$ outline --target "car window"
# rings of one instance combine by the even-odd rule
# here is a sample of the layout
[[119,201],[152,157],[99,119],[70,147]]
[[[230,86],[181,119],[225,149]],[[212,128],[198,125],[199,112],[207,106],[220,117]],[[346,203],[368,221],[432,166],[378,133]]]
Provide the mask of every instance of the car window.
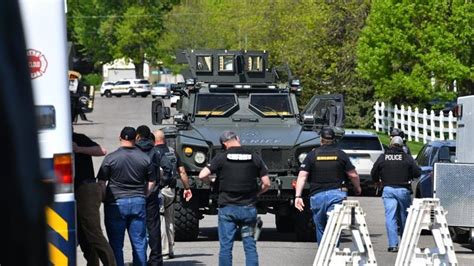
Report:
[[136,83],[139,84],[149,84],[149,81],[147,80],[140,80]]
[[383,148],[377,136],[366,136],[368,137],[360,136],[355,137],[351,136],[344,136],[338,143],[339,148],[345,150],[343,149],[349,150],[347,149],[358,150],[383,150]]
[[419,166],[429,166],[429,162],[430,156],[432,150],[432,146],[428,145],[425,145],[419,153],[416,160]]
[[431,151],[430,162],[429,166],[434,166],[434,162],[435,163],[439,161],[438,156],[439,147],[433,147]]
[[[434,147],[431,153],[432,155],[430,166],[434,166],[435,163],[439,162],[439,150],[442,148]],[[456,155],[456,148],[454,147],[448,147],[449,149],[449,155],[451,159],[449,160],[452,162],[454,162],[454,159]]]

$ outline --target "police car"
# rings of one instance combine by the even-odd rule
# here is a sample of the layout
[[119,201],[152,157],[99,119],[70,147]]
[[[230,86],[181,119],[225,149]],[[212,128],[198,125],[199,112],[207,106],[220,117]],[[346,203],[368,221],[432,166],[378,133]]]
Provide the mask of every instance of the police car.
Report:
[[374,184],[370,175],[373,165],[380,155],[384,153],[384,148],[377,134],[368,131],[358,130],[346,130],[344,135],[338,142],[338,147],[344,151],[349,157],[356,170],[360,177],[360,181],[363,192],[374,188]]
[[101,90],[101,96],[104,95],[109,98],[113,96],[119,97],[123,95],[129,95],[132,97],[136,97],[139,95],[143,97],[147,97],[151,92],[151,85],[148,80],[142,79],[125,79],[117,81],[113,86],[104,88],[103,93]]

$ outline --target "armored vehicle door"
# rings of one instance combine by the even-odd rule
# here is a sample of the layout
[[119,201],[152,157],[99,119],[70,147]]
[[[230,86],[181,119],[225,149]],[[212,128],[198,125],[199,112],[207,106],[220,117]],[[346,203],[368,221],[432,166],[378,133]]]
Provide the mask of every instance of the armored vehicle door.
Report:
[[308,103],[300,114],[304,124],[310,124],[312,123],[314,127],[319,128],[324,126],[339,127],[343,127],[344,120],[345,116],[344,111],[344,102],[342,94],[329,94],[327,95],[315,95]]

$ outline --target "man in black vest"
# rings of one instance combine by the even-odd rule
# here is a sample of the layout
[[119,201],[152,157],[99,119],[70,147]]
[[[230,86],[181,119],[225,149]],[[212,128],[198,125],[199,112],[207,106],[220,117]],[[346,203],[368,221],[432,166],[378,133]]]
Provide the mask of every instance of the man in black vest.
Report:
[[[240,227],[241,234],[246,257],[246,265],[258,265],[258,256],[254,236],[254,230],[257,220],[257,214],[256,205],[258,196],[267,191],[271,184],[271,182],[267,174],[268,170],[260,156],[242,147],[241,146],[239,137],[233,132],[229,131],[224,131],[220,138],[220,142],[225,147],[226,151],[213,158],[207,166],[202,169],[199,175],[200,180],[209,181],[209,175],[213,173],[217,175],[216,181],[218,186],[219,195],[218,200],[219,209],[218,214],[218,229],[220,245],[219,260],[219,265],[232,265],[232,250],[234,238],[238,227]],[[261,178],[261,188],[259,192],[257,178]]]
[[342,186],[347,177],[352,181],[356,195],[361,194],[361,190],[359,177],[347,154],[335,146],[335,132],[330,128],[323,128],[320,133],[321,139],[321,146],[309,152],[302,164],[301,164],[296,186],[295,203],[295,208],[302,212],[305,206],[302,197],[303,186],[308,178],[310,185],[310,205],[313,215],[313,220],[316,227],[316,239],[319,244],[321,242],[327,221],[327,213],[332,210],[336,204],[340,204],[347,196],[347,189]]
[[410,183],[411,179],[420,177],[421,171],[412,156],[404,152],[403,147],[404,143],[402,137],[394,136],[391,141],[389,150],[378,158],[373,167],[371,173],[372,179],[377,183],[382,182],[383,188],[383,192],[382,196],[385,209],[386,227],[389,243],[388,252],[397,252],[399,243],[398,230],[402,236],[408,214],[407,211],[411,203],[411,196]]
[[393,128],[390,132],[390,140],[392,140],[395,136],[399,136],[403,141],[403,148],[402,146],[403,151],[409,155],[411,155],[411,152],[409,148],[406,144],[405,133],[401,130],[397,128]]

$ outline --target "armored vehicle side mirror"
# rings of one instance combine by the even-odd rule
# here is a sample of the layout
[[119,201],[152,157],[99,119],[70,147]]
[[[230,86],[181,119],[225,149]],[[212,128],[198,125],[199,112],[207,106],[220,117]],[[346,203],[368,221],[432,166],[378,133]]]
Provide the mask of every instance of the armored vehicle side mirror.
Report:
[[451,157],[449,151],[449,147],[445,146],[444,146],[440,148],[438,155],[438,160],[441,162],[449,162],[451,161]]
[[188,97],[188,95],[185,89],[185,88],[184,84],[173,84],[171,87],[171,91],[173,95],[183,96]]
[[165,107],[162,99],[157,99],[152,102],[152,121],[153,125],[158,125],[162,124],[164,119],[169,119],[170,117],[171,112],[169,107]]
[[308,114],[303,114],[302,119],[303,124],[306,125],[313,125],[315,121],[314,115]]

